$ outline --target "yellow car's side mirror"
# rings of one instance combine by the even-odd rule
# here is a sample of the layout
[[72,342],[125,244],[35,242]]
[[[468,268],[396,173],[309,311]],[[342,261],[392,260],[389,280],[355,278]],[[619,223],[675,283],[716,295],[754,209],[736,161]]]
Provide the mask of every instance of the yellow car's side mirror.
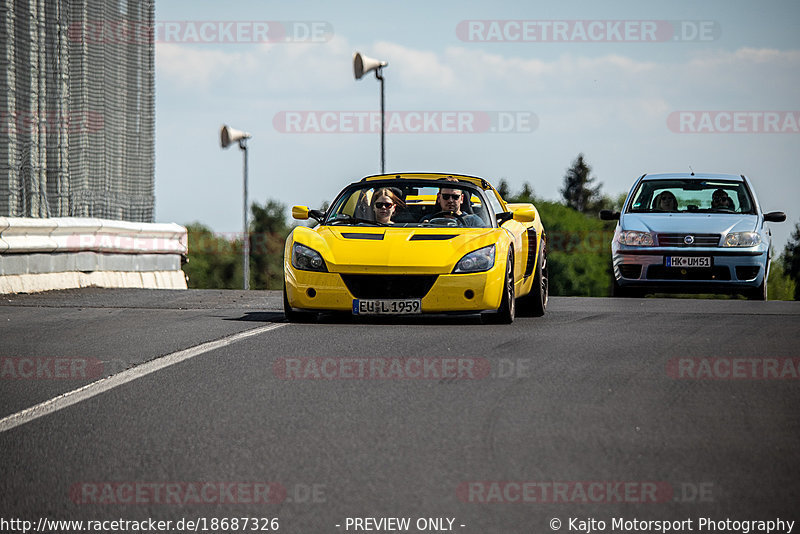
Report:
[[309,217],[309,213],[310,209],[306,206],[292,206],[292,218],[300,220],[307,220]]
[[526,223],[534,221],[536,217],[536,213],[535,209],[531,206],[526,206],[517,209],[513,211],[513,220],[522,223]]

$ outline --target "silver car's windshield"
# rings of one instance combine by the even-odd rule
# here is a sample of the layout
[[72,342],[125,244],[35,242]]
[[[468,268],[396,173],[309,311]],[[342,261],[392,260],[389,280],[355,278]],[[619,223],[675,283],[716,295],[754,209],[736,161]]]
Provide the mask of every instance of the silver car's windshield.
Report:
[[705,179],[670,179],[668,180],[644,180],[639,184],[627,209],[628,213],[662,213],[667,212],[680,213],[684,212],[697,213],[727,213],[756,214],[754,203],[745,182],[736,181]]
[[477,189],[457,182],[442,181],[419,183],[411,183],[399,180],[395,182],[367,182],[362,186],[347,189],[335,202],[327,213],[324,224],[336,226],[451,227],[492,228],[492,220],[483,197]]

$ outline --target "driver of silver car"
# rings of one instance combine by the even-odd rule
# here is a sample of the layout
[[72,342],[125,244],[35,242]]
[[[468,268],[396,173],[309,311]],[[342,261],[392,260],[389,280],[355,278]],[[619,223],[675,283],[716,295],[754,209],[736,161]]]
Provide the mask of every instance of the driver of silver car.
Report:
[[725,190],[722,189],[718,189],[713,192],[712,197],[712,202],[711,207],[716,210],[718,209],[733,210],[734,206],[733,202]]

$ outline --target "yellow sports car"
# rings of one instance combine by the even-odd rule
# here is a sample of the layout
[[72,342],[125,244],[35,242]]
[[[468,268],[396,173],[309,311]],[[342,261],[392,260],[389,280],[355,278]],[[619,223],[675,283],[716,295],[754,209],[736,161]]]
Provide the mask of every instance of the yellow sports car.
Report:
[[292,213],[296,220],[314,219],[320,223],[313,227],[297,226],[286,240],[284,258],[284,309],[288,321],[309,320],[316,312],[345,311],[357,315],[411,315],[427,313],[481,313],[487,322],[512,323],[516,314],[538,316],[544,315],[548,299],[548,278],[545,231],[534,204],[507,204],[485,179],[463,175],[405,173],[369,176],[346,187],[324,213],[304,206],[293,206]]

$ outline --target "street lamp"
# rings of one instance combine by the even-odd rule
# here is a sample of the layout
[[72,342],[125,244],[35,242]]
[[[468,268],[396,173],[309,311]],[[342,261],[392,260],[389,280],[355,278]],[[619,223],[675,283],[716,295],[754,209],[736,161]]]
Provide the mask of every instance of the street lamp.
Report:
[[382,74],[382,68],[388,65],[388,62],[367,57],[356,51],[353,56],[354,74],[356,80],[360,79],[368,72],[374,70],[376,78],[380,81],[381,119],[381,173],[385,175],[385,121],[384,98],[384,80]]
[[246,140],[252,137],[249,133],[231,128],[223,124],[220,133],[221,146],[223,149],[238,141],[239,146],[243,153],[243,189],[244,193],[243,218],[244,222],[243,229],[243,275],[244,279],[243,286],[243,290],[249,290],[249,252],[248,203],[248,164]]

